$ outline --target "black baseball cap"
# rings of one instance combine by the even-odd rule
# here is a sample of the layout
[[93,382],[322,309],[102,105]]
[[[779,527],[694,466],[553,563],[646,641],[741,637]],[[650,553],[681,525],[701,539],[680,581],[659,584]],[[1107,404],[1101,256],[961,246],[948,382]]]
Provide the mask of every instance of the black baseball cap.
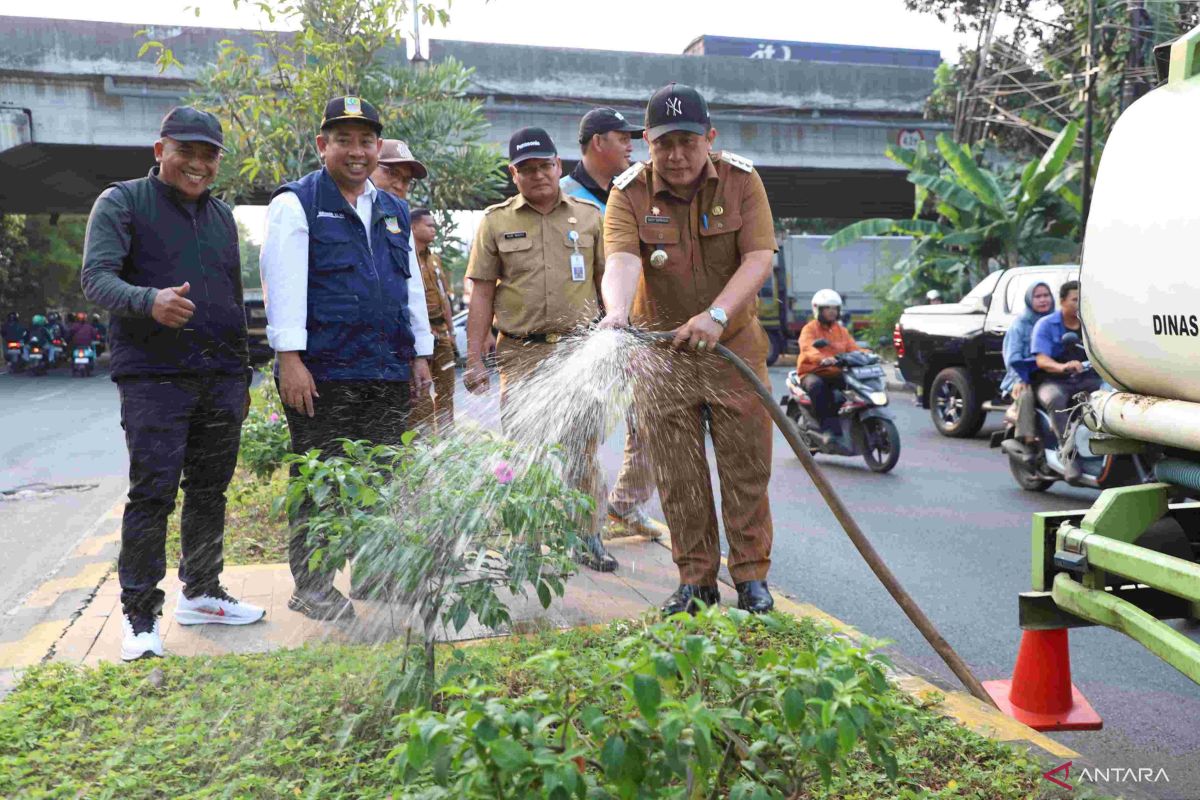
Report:
[[700,135],[706,135],[711,127],[708,105],[702,95],[692,87],[676,83],[672,83],[654,92],[647,106],[645,121],[646,137],[650,140],[654,140],[667,133],[675,131],[685,131]]
[[224,151],[222,126],[215,115],[189,106],[180,106],[171,109],[163,119],[160,128],[160,137],[168,137],[181,142],[204,142],[215,146]]
[[326,105],[321,125],[321,131],[338,122],[351,121],[363,122],[373,128],[377,135],[381,135],[383,129],[378,112],[372,104],[357,96],[341,96],[329,100]]
[[509,140],[509,162],[514,165],[532,158],[556,158],[558,154],[555,146],[549,134],[543,128],[527,127],[516,131]]
[[593,109],[583,116],[580,125],[579,140],[580,144],[588,143],[593,135],[606,133],[612,131],[630,132],[632,138],[641,138],[644,132],[642,127],[631,123],[619,112],[609,107],[599,107]]

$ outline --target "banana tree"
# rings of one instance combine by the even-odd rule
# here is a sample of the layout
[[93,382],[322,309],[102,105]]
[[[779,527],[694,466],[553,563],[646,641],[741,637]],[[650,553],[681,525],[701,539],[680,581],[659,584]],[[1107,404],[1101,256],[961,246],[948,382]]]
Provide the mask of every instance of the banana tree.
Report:
[[908,180],[915,186],[916,211],[911,219],[874,218],[851,224],[834,234],[824,246],[831,251],[868,236],[912,236],[915,244],[910,254],[893,266],[898,276],[887,298],[901,302],[928,285],[952,287],[964,292],[989,272],[994,264],[1004,268],[1058,258],[1078,255],[1079,199],[1067,186],[1075,171],[1067,166],[1079,130],[1073,121],[1060,132],[1039,161],[1031,161],[1019,173],[1011,167],[997,172],[979,165],[971,146],[956,144],[944,135],[937,136],[935,153],[922,141],[915,150],[888,149],[887,156],[908,169]]

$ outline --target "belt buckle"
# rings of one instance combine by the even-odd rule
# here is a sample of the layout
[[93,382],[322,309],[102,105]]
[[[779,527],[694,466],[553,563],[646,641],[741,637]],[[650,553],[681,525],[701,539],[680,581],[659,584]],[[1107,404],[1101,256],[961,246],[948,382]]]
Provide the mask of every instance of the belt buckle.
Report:
[[557,333],[550,333],[545,335],[545,339],[546,343],[555,344],[559,342],[561,338],[561,335]]

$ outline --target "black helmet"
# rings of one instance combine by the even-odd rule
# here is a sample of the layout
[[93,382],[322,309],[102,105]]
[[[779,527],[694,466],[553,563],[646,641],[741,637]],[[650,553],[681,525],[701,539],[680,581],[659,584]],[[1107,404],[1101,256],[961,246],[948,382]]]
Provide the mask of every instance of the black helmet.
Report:
[[91,322],[98,324],[101,322],[101,317],[99,313],[93,313],[91,316]]
[[56,311],[52,311],[47,314],[47,318],[50,323],[55,323],[60,321],[61,319],[60,313]]
[[11,323],[19,321],[20,317],[19,312],[13,311],[8,313],[7,317],[7,321]]

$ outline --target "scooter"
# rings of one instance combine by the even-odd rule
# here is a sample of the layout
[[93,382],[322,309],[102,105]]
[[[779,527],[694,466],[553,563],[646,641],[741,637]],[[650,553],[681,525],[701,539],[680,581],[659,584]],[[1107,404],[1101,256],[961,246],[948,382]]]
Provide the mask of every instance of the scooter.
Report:
[[25,343],[23,349],[23,360],[34,375],[44,375],[49,365],[51,354],[39,337],[35,336],[29,338]]
[[[779,400],[812,452],[831,455],[852,456],[861,455],[871,471],[884,474],[894,468],[900,455],[900,437],[891,412],[887,408],[886,377],[878,355],[861,351],[838,354],[836,359],[845,379],[846,389],[835,391],[835,398],[840,404],[836,419],[831,421],[836,432],[827,442],[823,435],[822,421],[817,417],[810,398],[795,371],[790,372],[786,381],[788,393]],[[813,344],[818,347],[828,346],[826,340],[818,340]]]
[[72,349],[72,376],[88,377],[92,375],[94,368],[96,357],[95,349],[91,346],[84,347],[77,346]]
[[60,365],[68,348],[64,339],[56,336],[51,341],[48,349],[50,354],[49,361],[49,366],[53,368]]
[[24,351],[21,341],[5,341],[5,358],[9,373],[19,373],[25,368]]
[[[1076,452],[1074,458],[1081,468],[1082,474],[1076,485],[1100,490],[1151,482],[1155,479],[1153,467],[1158,455],[1152,451],[1133,453],[1105,453],[1105,440],[1112,438],[1092,432],[1075,414],[1067,429]],[[1065,478],[1064,461],[1049,412],[1039,406],[1036,410],[1037,445],[1024,444],[1016,438],[1015,424],[1006,420],[1005,428],[992,434],[990,444],[991,448],[999,448],[1008,456],[1010,470],[1017,484],[1026,491],[1041,492]],[[1034,359],[1024,359],[1014,365],[1027,385],[1032,385],[1030,378],[1036,367]],[[1064,345],[1073,346],[1079,343],[1078,335],[1067,333],[1063,338]],[[1091,369],[1090,360],[1081,362],[1086,372]]]

